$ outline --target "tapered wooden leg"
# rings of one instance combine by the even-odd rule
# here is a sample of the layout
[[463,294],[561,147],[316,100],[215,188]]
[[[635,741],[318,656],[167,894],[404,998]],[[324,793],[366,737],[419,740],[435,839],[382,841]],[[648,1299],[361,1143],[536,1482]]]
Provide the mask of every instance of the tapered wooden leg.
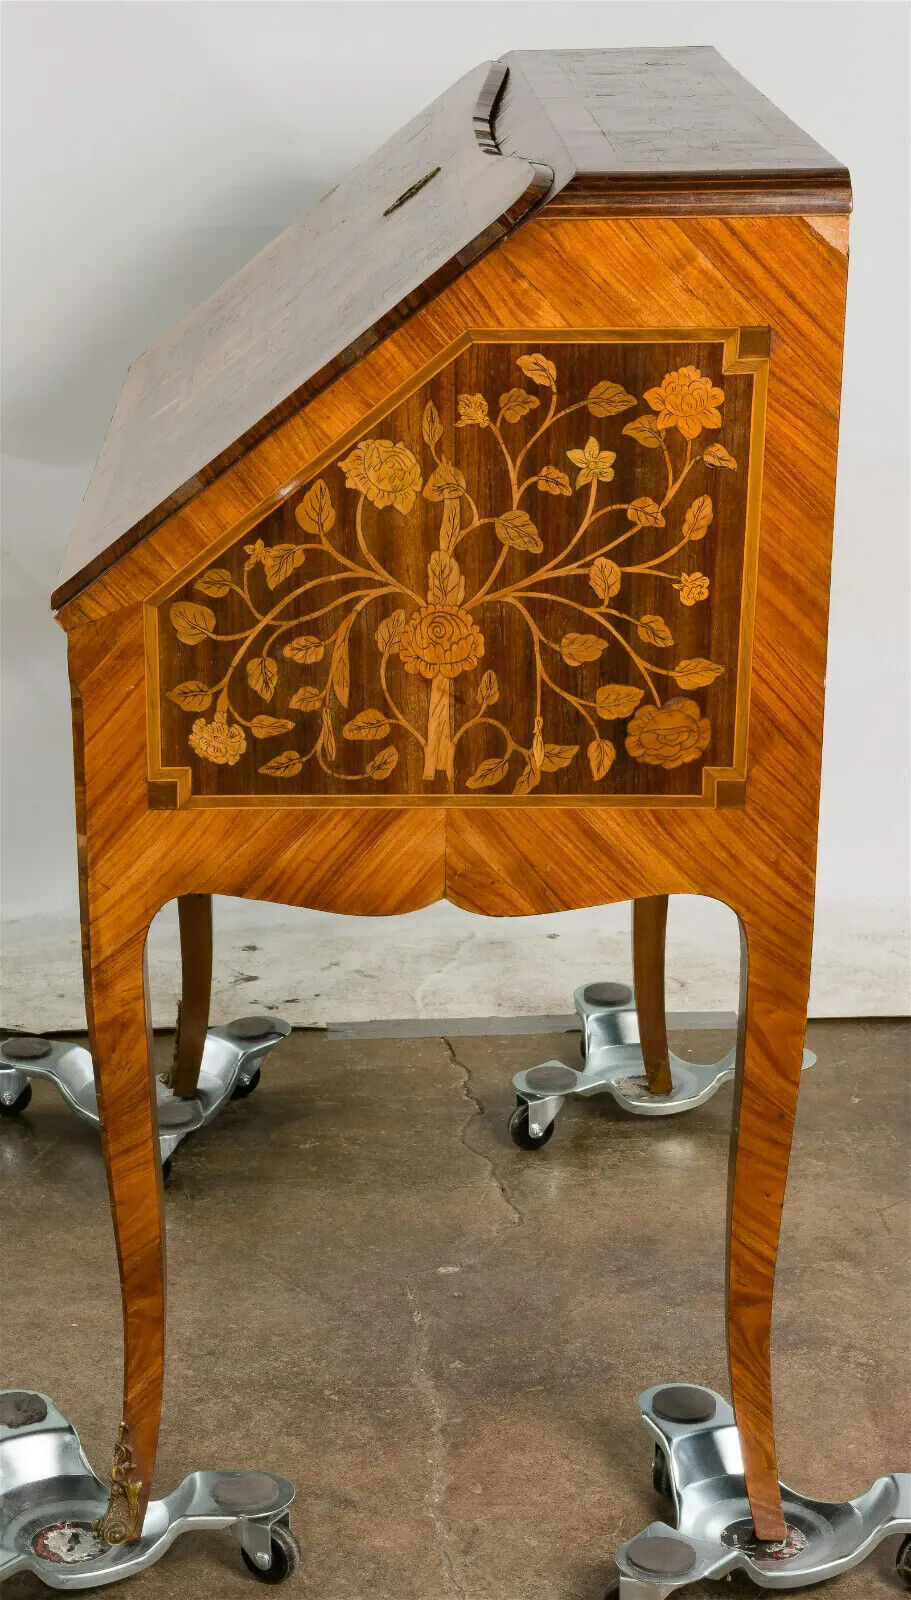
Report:
[[138,1540],[153,1478],[162,1398],[165,1306],[165,1263],[161,1167],[151,1053],[145,954],[146,927],[127,930],[111,922],[84,928],[86,994],[103,1145],[121,1279],[124,1334],[124,1393],[121,1428],[114,1455],[109,1508],[97,1529],[111,1545]]
[[667,1041],[665,998],[665,949],[668,896],[656,896],[634,900],[632,928],[634,987],[640,1040],[646,1076],[651,1093],[670,1094],[673,1088]]
[[178,897],[177,903],[179,924],[182,979],[182,994],[178,1009],[173,1061],[167,1082],[176,1096],[192,1098],[196,1092],[208,1026],[211,995],[213,949],[212,896],[194,894]]
[[729,1180],[728,1249],[728,1348],[733,1402],[743,1454],[746,1482],[756,1535],[763,1540],[783,1539],[786,1531],[780,1501],[773,1421],[770,1363],[770,1334],[773,1291],[782,1210],[799,1085],[806,1023],[812,930],[809,918],[803,926],[772,929],[761,923],[741,924],[742,953],[737,1082]]

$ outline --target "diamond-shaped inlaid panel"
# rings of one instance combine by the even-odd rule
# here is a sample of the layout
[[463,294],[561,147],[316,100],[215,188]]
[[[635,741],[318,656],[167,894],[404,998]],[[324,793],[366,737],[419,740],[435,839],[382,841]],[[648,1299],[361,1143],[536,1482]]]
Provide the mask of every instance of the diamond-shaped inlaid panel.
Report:
[[310,479],[156,601],[154,613],[157,682],[150,685],[153,779],[183,777],[180,803],[203,804],[237,798],[269,803],[555,801],[720,804],[719,778],[742,800],[752,582],[766,356],[762,329],[691,333],[477,336],[342,446]]

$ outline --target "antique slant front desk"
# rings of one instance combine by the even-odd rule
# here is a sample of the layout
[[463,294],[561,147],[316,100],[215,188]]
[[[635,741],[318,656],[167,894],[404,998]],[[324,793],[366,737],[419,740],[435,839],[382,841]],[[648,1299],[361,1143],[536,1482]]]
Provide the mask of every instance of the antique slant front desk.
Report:
[[847,260],[848,174],[709,49],[518,53],[469,73],[131,367],[52,600],[69,638],[78,799],[85,979],[125,1309],[125,1423],[115,1495],[129,1508],[121,1533],[135,1539],[153,1477],[163,1373],[164,1278],[162,1200],[147,1039],[143,949],[151,918],[177,896],[188,957],[178,1070],[191,1088],[204,1014],[208,896],[219,893],[365,915],[399,913],[445,898],[483,915],[517,916],[630,899],[652,909],[673,893],[713,895],[737,912],[743,935],[743,1000],[729,1223],[729,1370],[757,1536],[782,1534],[769,1372],[769,1328],[779,1224],[805,1030],[811,945],[830,552]]

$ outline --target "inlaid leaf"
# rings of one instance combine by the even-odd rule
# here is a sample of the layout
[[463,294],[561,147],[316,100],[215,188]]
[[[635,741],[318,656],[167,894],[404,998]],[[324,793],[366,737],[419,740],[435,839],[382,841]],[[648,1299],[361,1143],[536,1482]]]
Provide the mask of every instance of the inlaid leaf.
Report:
[[649,449],[657,449],[661,444],[661,434],[654,416],[646,414],[625,425],[622,431],[634,439],[638,443]]
[[708,466],[730,470],[737,470],[737,462],[719,442],[709,446],[703,453],[702,459]]
[[595,699],[597,712],[604,720],[629,716],[638,706],[643,696],[643,689],[639,687],[619,684],[606,684],[597,689]]
[[533,765],[527,764],[514,787],[512,793],[517,796],[525,796],[540,784],[540,771],[536,770]]
[[499,698],[499,687],[496,675],[491,669],[483,674],[477,693],[477,704],[482,711],[497,702]]
[[397,651],[406,618],[405,609],[398,609],[380,623],[376,632],[376,642],[380,651],[385,654]]
[[365,770],[365,775],[375,781],[381,781],[388,778],[398,763],[398,751],[392,746],[388,746],[376,755],[368,764]]
[[253,718],[250,724],[250,730],[255,738],[260,739],[274,737],[292,730],[294,726],[293,722],[287,719],[275,718],[264,715],[258,715]]
[[517,421],[532,410],[538,407],[540,402],[537,397],[522,389],[513,388],[500,395],[500,409],[505,421],[512,423]]
[[432,449],[442,436],[443,430],[437,409],[432,402],[428,402],[424,410],[422,420],[422,433],[424,440]]
[[350,688],[349,638],[357,612],[352,612],[342,623],[337,632],[331,660],[329,677],[332,688],[339,702],[347,709]]
[[336,743],[331,718],[328,707],[324,705],[322,714],[321,733],[321,743],[326,756],[329,761],[334,760],[336,755]]
[[711,498],[707,495],[700,495],[689,506],[684,518],[682,531],[683,537],[693,541],[699,540],[703,538],[713,518],[713,510]]
[[626,392],[620,384],[605,380],[595,385],[589,393],[587,404],[590,413],[597,417],[606,417],[615,415],[636,405],[636,398]]
[[515,509],[505,512],[495,520],[495,533],[500,542],[510,547],[531,553],[540,553],[543,549],[543,543],[531,518],[523,510]]
[[266,701],[271,700],[277,683],[278,671],[276,662],[268,656],[250,658],[246,667],[247,678],[251,688],[262,698]]
[[307,685],[300,688],[292,696],[289,703],[291,709],[307,712],[318,710],[322,704],[323,692],[314,686]]
[[382,712],[373,708],[367,708],[359,713],[344,725],[342,732],[345,739],[352,740],[372,741],[386,738],[390,731],[390,724]]
[[586,749],[590,766],[594,780],[599,781],[605,777],[613,763],[616,755],[615,746],[608,740],[597,738],[591,741]]
[[571,632],[564,635],[559,646],[563,659],[568,665],[575,666],[598,659],[605,649],[607,640],[592,634]]
[[482,394],[460,394],[458,398],[458,406],[459,416],[456,426],[461,427],[475,425],[486,427],[489,423],[489,415],[487,402]]
[[550,494],[572,496],[572,489],[569,478],[563,471],[552,465],[544,466],[538,476],[536,482],[539,489]]
[[182,709],[194,711],[202,711],[208,708],[211,703],[214,691],[200,681],[191,680],[177,686],[168,692],[167,697]]
[[650,526],[661,527],[665,525],[665,519],[658,504],[650,497],[644,496],[630,502],[627,508],[628,519],[640,526]]
[[604,601],[608,600],[618,593],[622,580],[622,573],[620,567],[613,561],[603,556],[595,559],[589,571],[589,580],[597,595]]
[[489,758],[481,763],[465,784],[468,789],[475,790],[492,786],[500,782],[507,776],[509,767],[509,756]]
[[295,776],[303,769],[303,759],[296,751],[288,749],[272,758],[258,769],[260,774],[281,778],[290,778]]
[[724,666],[703,658],[688,658],[677,663],[673,670],[673,675],[678,686],[684,689],[693,689],[708,686],[725,670]]
[[444,460],[431,474],[424,485],[423,494],[431,503],[458,498],[466,491],[466,482],[464,474],[456,467]]
[[296,568],[303,564],[307,552],[299,546],[285,544],[265,548],[263,556],[263,564],[266,582],[270,590],[274,590],[282,583],[288,579]]
[[216,568],[211,568],[206,571],[196,580],[194,587],[204,593],[212,597],[219,598],[227,594],[232,586],[232,575],[228,569]]
[[300,526],[309,534],[323,536],[328,535],[335,523],[335,514],[329,489],[322,479],[317,479],[307,492],[296,509],[295,516]]
[[437,550],[432,553],[428,562],[428,602],[432,604],[460,605],[465,596],[465,583],[456,560],[446,552]]
[[173,604],[170,608],[170,618],[179,639],[185,644],[194,645],[215,632],[216,622],[214,613],[209,607],[191,602],[183,601]]
[[637,626],[638,637],[642,640],[655,646],[663,648],[673,645],[673,637],[664,619],[656,615],[645,615],[640,620]]
[[528,379],[540,385],[552,389],[556,388],[556,365],[539,352],[519,357],[516,364]]
[[285,645],[283,649],[283,656],[300,664],[313,664],[320,661],[324,654],[325,647],[323,642],[314,636],[304,635],[297,637]]
[[578,745],[567,745],[545,744],[543,758],[540,764],[542,772],[550,772],[568,766],[574,758],[578,750]]

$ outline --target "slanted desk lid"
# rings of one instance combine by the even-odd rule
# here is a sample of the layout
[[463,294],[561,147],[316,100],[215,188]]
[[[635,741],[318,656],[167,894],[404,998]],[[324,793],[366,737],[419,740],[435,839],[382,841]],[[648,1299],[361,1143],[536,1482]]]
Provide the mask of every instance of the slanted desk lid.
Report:
[[181,505],[505,235],[543,200],[552,214],[640,210],[845,211],[851,203],[847,172],[710,48],[519,52],[475,68],[352,173],[130,368],[64,559],[52,605],[62,606]]
[[131,366],[62,564],[52,604],[62,605],[228,464],[232,446],[276,425],[278,408],[300,403],[345,367],[518,222],[551,185],[552,172],[518,156],[499,155],[490,126],[494,103],[506,75],[505,65],[487,62],[470,72],[306,212],[211,297]]

